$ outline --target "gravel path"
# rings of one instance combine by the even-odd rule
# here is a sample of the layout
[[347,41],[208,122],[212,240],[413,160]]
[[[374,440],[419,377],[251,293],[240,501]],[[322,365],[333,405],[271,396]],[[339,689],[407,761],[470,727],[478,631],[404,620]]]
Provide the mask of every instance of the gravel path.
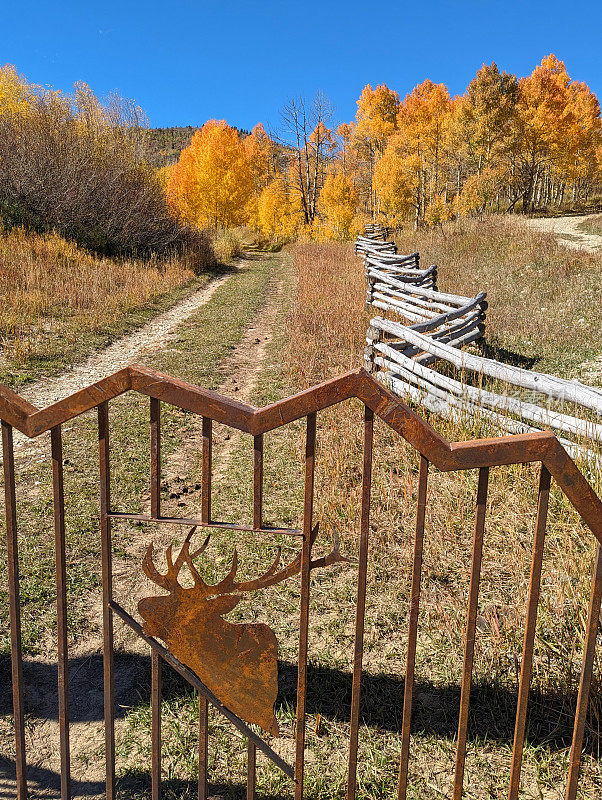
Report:
[[[595,253],[602,249],[602,236],[585,232],[578,227],[588,219],[592,219],[600,215],[586,215],[582,216],[568,216],[549,218],[536,218],[525,220],[527,226],[546,232],[554,233],[559,243],[569,248]],[[567,236],[572,238],[563,238]]]

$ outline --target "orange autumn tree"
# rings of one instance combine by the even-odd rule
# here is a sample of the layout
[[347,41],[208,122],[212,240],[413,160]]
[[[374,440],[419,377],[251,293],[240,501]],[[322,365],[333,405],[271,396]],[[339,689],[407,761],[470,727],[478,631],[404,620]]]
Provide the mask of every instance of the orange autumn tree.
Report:
[[451,116],[452,102],[446,87],[427,80],[415,88],[399,106],[396,132],[389,137],[384,153],[375,170],[375,187],[377,191],[377,204],[382,206],[384,211],[393,215],[402,214],[413,208],[416,226],[422,223],[427,205],[443,191],[445,196],[447,176],[447,133]]
[[423,186],[423,196],[427,193],[429,199],[438,194],[440,189],[440,179],[446,155],[445,142],[446,127],[451,109],[451,100],[447,88],[442,84],[434,84],[431,80],[426,80],[407,95],[400,107],[398,117],[399,136],[406,139],[409,152],[416,156],[420,164],[420,179]]
[[551,53],[536,67],[531,75],[520,80],[517,108],[517,121],[511,146],[511,152],[516,164],[515,201],[521,200],[524,213],[544,203],[562,202],[566,184],[571,181],[573,189],[573,201],[577,199],[581,181],[586,178],[595,161],[595,152],[600,140],[600,107],[597,99],[586,84],[571,81],[564,63]]
[[198,227],[225,227],[243,224],[247,218],[247,205],[253,193],[253,181],[247,153],[238,133],[224,121],[211,120],[193,135],[190,146],[184,149],[169,179],[167,190],[168,199],[178,217]]
[[388,140],[397,128],[397,118],[399,106],[399,96],[397,92],[388,88],[385,84],[378,85],[374,90],[369,83],[363,90],[357,102],[356,125],[353,131],[353,146],[358,158],[364,161],[367,167],[363,190],[367,198],[367,208],[373,215],[376,211],[376,203],[373,190],[373,180],[375,164],[383,154]]

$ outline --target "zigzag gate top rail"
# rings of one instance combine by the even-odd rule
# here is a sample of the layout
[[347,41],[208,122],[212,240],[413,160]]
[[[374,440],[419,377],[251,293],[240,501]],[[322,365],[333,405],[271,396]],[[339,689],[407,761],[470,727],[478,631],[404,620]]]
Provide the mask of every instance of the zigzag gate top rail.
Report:
[[[199,798],[207,798],[208,741],[207,704],[211,703],[248,741],[247,798],[255,798],[256,752],[258,748],[293,781],[295,800],[303,799],[304,789],[309,603],[312,571],[342,559],[335,544],[331,554],[314,559],[312,550],[319,533],[313,518],[318,412],[356,397],[363,405],[363,463],[355,635],[346,798],[356,797],[365,611],[369,552],[374,417],[378,417],[416,450],[420,460],[405,682],[403,702],[398,789],[398,800],[406,798],[410,766],[410,742],[429,469],[432,465],[443,471],[479,469],[479,476],[459,718],[454,781],[454,800],[462,797],[468,721],[489,471],[497,466],[527,462],[540,463],[537,511],[508,796],[512,800],[518,796],[530,685],[550,484],[553,477],[596,540],[596,554],[566,788],[566,800],[575,800],[595,654],[602,586],[602,502],[554,435],[548,432],[455,443],[446,442],[430,425],[364,370],[351,372],[259,409],[145,368],[132,365],[41,411],[0,385],[0,412],[5,486],[12,681],[18,800],[27,797],[27,756],[25,742],[15,462],[12,441],[13,427],[32,437],[50,430],[56,554],[59,723],[61,740],[61,798],[71,797],[70,772],[67,613],[65,534],[65,495],[63,485],[62,424],[95,408],[98,418],[105,722],[106,794],[108,800],[116,798],[113,628],[117,616],[150,646],[152,654],[152,799],[158,800],[161,789],[161,664],[166,661],[198,690],[200,699],[199,734]],[[291,766],[244,719],[250,717],[244,698],[235,711],[230,708],[218,668],[211,688],[179,656],[187,657],[187,643],[169,622],[170,616],[156,611],[164,607],[178,614],[192,591],[197,605],[213,597],[213,616],[236,601],[236,592],[261,587],[299,572],[301,584],[298,646],[295,762]],[[149,623],[144,626],[121,607],[113,595],[112,526],[121,519],[232,530],[232,536],[286,534],[298,538],[302,546],[296,559],[281,570],[277,561],[261,577],[247,582],[235,582],[236,563],[217,587],[207,587],[197,576],[187,541],[174,562],[169,547],[167,575],[156,571],[149,550],[144,569],[154,582],[168,589],[171,594],[140,603],[140,611]],[[150,468],[150,515],[113,511],[111,488],[109,402],[128,391],[149,396]],[[202,512],[196,520],[161,515],[161,403],[172,405],[202,417]],[[302,527],[299,531],[263,525],[263,435],[302,418],[306,418],[305,479]],[[253,499],[250,523],[230,524],[214,520],[211,512],[212,424],[214,420],[253,435]],[[193,589],[178,587],[177,574],[185,563],[196,581]],[[218,638],[210,644],[219,661],[226,645]],[[273,722],[262,713],[260,723],[273,728]],[[271,647],[267,629],[260,638]]]

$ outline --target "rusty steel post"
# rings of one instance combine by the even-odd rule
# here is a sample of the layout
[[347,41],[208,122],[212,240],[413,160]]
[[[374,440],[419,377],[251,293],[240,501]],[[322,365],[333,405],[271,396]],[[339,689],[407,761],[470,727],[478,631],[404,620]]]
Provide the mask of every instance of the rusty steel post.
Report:
[[51,429],[51,446],[55,547],[57,602],[58,703],[60,734],[61,785],[61,800],[69,800],[71,793],[69,725],[69,679],[67,623],[67,573],[66,562],[64,488],[62,438],[61,425]]
[[202,469],[201,492],[201,500],[202,504],[201,513],[202,520],[206,523],[211,522],[211,517],[212,451],[213,436],[212,435],[212,419],[204,416],[202,419]]
[[357,779],[357,758],[359,731],[359,719],[363,654],[368,556],[373,447],[374,429],[374,413],[365,405],[364,410],[364,436],[362,488],[359,553],[355,637],[352,694],[350,721],[350,735],[347,788],[346,796],[348,800],[355,798]]
[[199,747],[198,751],[199,755],[198,794],[198,800],[207,800],[208,794],[208,721],[209,707],[207,698],[203,695],[199,693],[198,697],[199,707]]
[[527,606],[527,610],[517,708],[508,798],[512,800],[518,799],[527,714],[528,700],[532,670],[534,645],[541,579],[551,477],[551,474],[542,463],[540,476],[536,525],[533,543],[531,570]]
[[312,532],[315,467],[316,425],[316,413],[307,415],[305,462],[305,483],[303,525],[303,546],[302,553],[301,586],[297,699],[295,778],[295,800],[302,800],[303,794],[306,711],[307,675],[308,641]]
[[405,800],[406,796],[409,770],[409,758],[412,708],[417,643],[418,623],[425,524],[429,461],[421,454],[419,471],[416,528],[413,557],[412,579],[411,583],[408,643],[402,717],[402,732],[398,789],[398,800]]
[[454,783],[453,800],[461,800],[463,792],[463,784],[465,764],[467,731],[473,666],[476,629],[485,521],[489,474],[489,468],[485,467],[479,470],[476,507],[476,515],[473,544],[468,609],[465,636],[465,644],[457,741]]
[[256,746],[251,740],[247,740],[247,777],[246,800],[255,800],[256,794]]
[[602,545],[597,544],[593,572],[582,667],[577,701],[566,791],[566,800],[575,800],[577,793],[583,743],[589,698],[592,680],[596,646],[600,615],[600,608],[602,597]]
[[25,726],[23,692],[23,668],[20,605],[19,572],[15,471],[12,427],[3,420],[1,421],[7,541],[7,561],[11,650],[11,664],[13,711],[15,736],[15,757],[17,800],[25,800],[28,795],[25,741]]
[[254,437],[253,485],[253,529],[259,529],[262,527],[263,503],[263,435],[259,434]]
[[98,407],[99,462],[100,466],[100,511],[103,615],[103,668],[106,777],[106,800],[116,800],[115,780],[115,736],[114,713],[114,658],[112,600],[112,556],[111,523],[108,514],[110,510],[110,463],[108,402],[103,402]]
[[151,800],[160,800],[161,792],[161,750],[162,746],[161,727],[162,683],[162,658],[156,650],[151,650]]
[[160,516],[161,467],[161,419],[160,401],[152,397],[150,400],[150,487],[151,517],[155,519]]

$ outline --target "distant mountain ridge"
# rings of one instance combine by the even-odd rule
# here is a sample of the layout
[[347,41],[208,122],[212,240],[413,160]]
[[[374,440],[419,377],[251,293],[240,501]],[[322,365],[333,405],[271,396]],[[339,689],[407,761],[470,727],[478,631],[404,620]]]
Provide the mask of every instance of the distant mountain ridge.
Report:
[[[151,128],[147,130],[148,161],[158,168],[176,163],[183,149],[189,145],[193,135],[202,126],[173,126],[175,127]],[[235,127],[242,139],[249,135],[251,131]]]

